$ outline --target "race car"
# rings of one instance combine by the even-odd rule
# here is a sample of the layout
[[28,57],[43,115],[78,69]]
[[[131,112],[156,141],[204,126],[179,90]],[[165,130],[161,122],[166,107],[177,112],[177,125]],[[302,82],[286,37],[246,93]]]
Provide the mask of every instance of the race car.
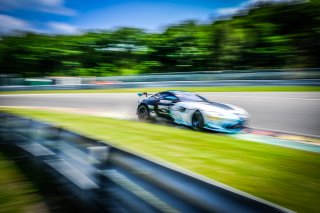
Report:
[[160,118],[179,124],[191,127],[195,130],[201,131],[205,129],[219,132],[232,133],[240,132],[245,126],[248,121],[249,115],[245,110],[239,107],[227,104],[210,101],[199,95],[194,93],[183,91],[170,90],[150,95],[148,97],[148,93],[138,93],[139,97],[145,95],[146,97],[138,101],[137,114],[139,120],[148,121]]

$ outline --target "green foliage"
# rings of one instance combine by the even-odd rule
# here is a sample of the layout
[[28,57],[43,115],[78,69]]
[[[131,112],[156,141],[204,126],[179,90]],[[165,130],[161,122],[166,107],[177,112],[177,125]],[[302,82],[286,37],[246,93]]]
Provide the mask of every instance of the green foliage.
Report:
[[51,35],[28,33],[9,36],[3,36],[0,40],[0,69],[2,73],[20,74],[25,77],[33,77],[55,75],[70,76],[74,75],[101,76],[134,74],[155,72],[216,70],[223,69],[246,69],[303,67],[307,68],[320,66],[320,0],[306,1],[297,1],[289,2],[259,3],[246,11],[242,11],[227,19],[218,19],[209,24],[202,24],[192,20],[186,21],[179,24],[170,26],[161,33],[148,33],[136,28],[121,28],[114,31],[103,31],[89,32],[82,35]]

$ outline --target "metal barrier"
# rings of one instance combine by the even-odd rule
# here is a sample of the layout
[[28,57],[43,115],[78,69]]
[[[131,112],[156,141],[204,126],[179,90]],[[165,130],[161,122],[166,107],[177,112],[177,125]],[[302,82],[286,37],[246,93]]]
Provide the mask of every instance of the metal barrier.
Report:
[[284,80],[319,79],[320,77],[320,68],[316,68],[312,69],[272,69],[250,70],[230,70],[208,71],[184,72],[170,72],[147,74],[120,76],[100,77],[96,77],[96,81],[110,81],[133,82],[150,82],[183,81],[227,81],[248,80],[246,81],[255,80]]
[[99,89],[114,89],[137,88],[161,88],[184,87],[210,87],[233,86],[320,86],[320,79],[295,79],[293,80],[226,80],[204,81],[166,81],[144,82],[117,82],[110,84],[101,85],[97,84],[90,84],[68,85],[52,85],[44,86],[46,85],[36,86],[0,86],[0,91],[22,91],[27,90],[31,91],[52,90],[76,90]]
[[[126,88],[138,88],[161,87],[178,87],[213,86],[292,86],[320,86],[320,68],[307,69],[300,68],[302,69],[280,69],[258,70],[230,70],[208,71],[186,72],[173,72],[120,76],[98,77],[71,77],[45,78],[29,79],[31,83],[34,80],[41,82],[36,85],[32,84],[22,85],[24,81],[29,80],[19,78],[0,76],[0,91],[42,90],[57,90],[80,89],[103,89]],[[43,83],[49,80],[52,80],[51,84]]]
[[79,197],[84,203],[97,209],[101,212],[238,212],[292,212],[284,208],[234,189],[222,184],[172,166],[157,162],[117,148],[96,140],[41,122],[4,113],[0,113],[0,131],[2,145],[18,147],[29,155],[35,163],[49,169],[50,173],[54,179],[59,182],[71,193]]

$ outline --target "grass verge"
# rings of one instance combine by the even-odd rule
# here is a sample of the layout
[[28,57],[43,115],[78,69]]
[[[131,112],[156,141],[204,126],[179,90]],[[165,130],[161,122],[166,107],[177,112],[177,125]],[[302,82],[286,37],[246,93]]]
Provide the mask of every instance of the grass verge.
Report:
[[112,141],[113,145],[145,154],[158,158],[229,185],[262,198],[299,212],[320,212],[318,202],[320,195],[320,154],[240,140],[223,135],[204,133],[152,124],[81,115],[26,109],[14,109],[6,108],[5,111],[30,117],[53,123],[63,127],[101,140]]
[[57,94],[66,93],[132,93],[145,91],[150,92],[158,92],[166,90],[183,90],[193,92],[320,92],[320,87],[316,86],[221,86],[219,87],[187,87],[165,88],[137,88],[115,89],[97,89],[75,90],[48,90],[26,91],[0,91],[0,95],[11,94],[49,94],[53,93]]

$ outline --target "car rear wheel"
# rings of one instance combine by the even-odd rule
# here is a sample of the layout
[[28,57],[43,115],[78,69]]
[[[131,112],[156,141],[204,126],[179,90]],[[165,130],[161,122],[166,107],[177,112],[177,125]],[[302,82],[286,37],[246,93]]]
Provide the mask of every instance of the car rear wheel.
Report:
[[145,105],[140,105],[138,108],[137,112],[139,120],[146,121],[150,120],[150,113],[148,107]]
[[192,127],[194,130],[201,131],[203,129],[204,123],[204,119],[200,111],[196,111],[193,115],[192,120]]

